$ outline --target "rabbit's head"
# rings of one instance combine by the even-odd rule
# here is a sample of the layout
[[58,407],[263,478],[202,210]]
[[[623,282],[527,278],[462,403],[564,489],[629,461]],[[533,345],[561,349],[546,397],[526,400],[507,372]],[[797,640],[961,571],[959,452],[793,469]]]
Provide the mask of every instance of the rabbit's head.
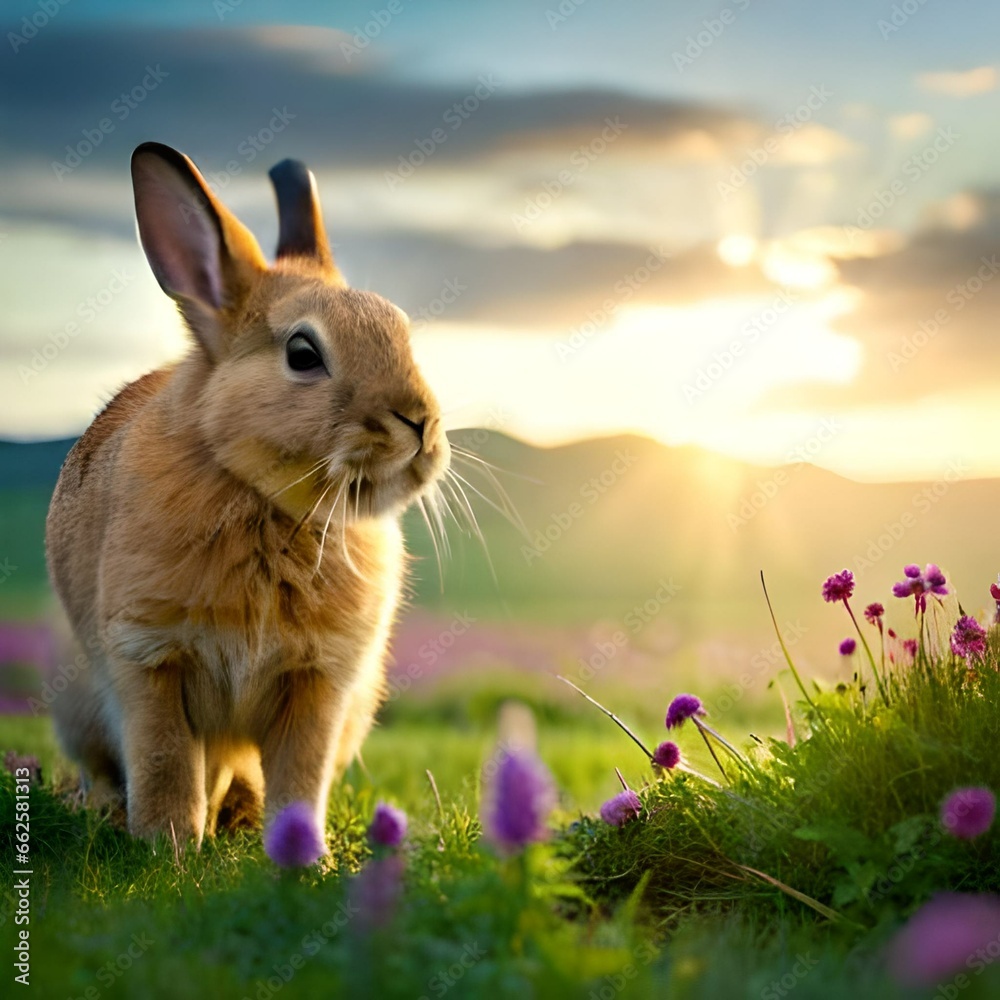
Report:
[[190,159],[165,145],[147,142],[134,150],[132,170],[139,234],[146,256],[161,287],[176,302],[198,345],[179,370],[178,419],[191,419],[209,456],[298,519],[305,516],[369,517],[395,513],[429,490],[447,467],[450,453],[436,400],[416,367],[410,350],[408,317],[376,293],[350,289],[334,265],[325,233],[313,175],[301,164],[287,159],[270,171],[278,202],[280,232],[275,264],[269,267],[253,235],[215,197]]

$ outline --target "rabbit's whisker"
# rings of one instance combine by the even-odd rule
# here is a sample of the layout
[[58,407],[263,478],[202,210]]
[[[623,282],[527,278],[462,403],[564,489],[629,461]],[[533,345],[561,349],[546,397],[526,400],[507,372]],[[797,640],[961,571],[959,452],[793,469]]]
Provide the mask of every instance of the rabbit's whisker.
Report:
[[306,522],[313,516],[320,506],[334,484],[331,482],[321,493],[319,497],[315,502],[296,524],[284,544],[286,550]]
[[330,511],[323,528],[314,574],[319,572],[320,567],[322,563],[323,552],[328,531],[334,512],[346,485],[349,481],[345,479],[342,483],[331,505]]
[[527,539],[530,540],[530,535],[526,526],[510,500],[505,493],[501,502],[505,501],[501,507],[487,496],[473,484],[454,469],[449,469],[448,474],[458,483],[463,484],[469,488],[493,509],[501,515]]
[[424,496],[419,496],[417,501],[421,514],[426,525],[431,539],[436,561],[441,588],[443,593],[443,573],[441,557],[438,541],[431,519],[428,513]]
[[272,501],[286,491],[313,475],[320,470],[325,463],[327,459],[322,459],[311,468],[307,472],[301,476],[269,496],[267,500]]
[[469,499],[462,485],[460,476],[452,469],[448,469],[446,473],[447,477],[445,481],[449,488],[455,496],[463,510],[471,528],[480,542],[494,581],[498,586],[498,580],[493,562],[489,552],[487,543]]

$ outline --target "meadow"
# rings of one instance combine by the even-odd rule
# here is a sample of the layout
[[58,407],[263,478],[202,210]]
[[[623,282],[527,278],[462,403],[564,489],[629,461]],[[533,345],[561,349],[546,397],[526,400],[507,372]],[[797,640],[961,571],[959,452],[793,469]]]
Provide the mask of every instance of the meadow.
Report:
[[[468,685],[440,683],[416,698],[397,699],[332,798],[326,832],[329,854],[314,867],[282,869],[267,857],[259,834],[243,833],[207,841],[199,853],[135,841],[106,818],[79,807],[46,718],[3,719],[0,744],[37,757],[43,781],[31,786],[31,983],[43,997],[170,996],[258,998],[328,995],[403,997],[465,996],[612,997],[989,997],[1000,991],[995,893],[1000,887],[1000,839],[994,826],[973,832],[952,829],[941,805],[957,787],[1000,788],[997,755],[1000,639],[995,628],[970,631],[956,649],[949,638],[960,611],[956,596],[930,596],[906,633],[889,635],[881,618],[859,622],[873,658],[860,645],[841,657],[839,680],[818,683],[787,663],[770,693],[781,713],[782,689],[790,701],[779,738],[740,733],[735,715],[721,713],[726,746],[704,729],[717,721],[692,702],[668,733],[663,718],[678,689],[664,686],[655,705],[624,690],[601,692],[632,736],[553,677],[492,676],[471,696]],[[534,747],[559,792],[544,840],[505,849],[484,828],[484,798],[505,758]],[[392,850],[373,844],[366,829],[381,799],[405,810],[410,824],[403,845]],[[941,892],[984,906],[971,927],[949,914],[931,931],[940,945],[927,948],[927,902]],[[0,790],[5,867],[14,853],[14,780],[5,773]],[[646,754],[669,737],[681,750],[678,766],[652,767]],[[840,597],[824,606],[815,588],[814,617],[837,615],[850,630]],[[616,792],[636,796],[634,812],[600,808]],[[11,931],[18,898],[7,892],[3,920]],[[632,791],[620,792],[614,768]]]

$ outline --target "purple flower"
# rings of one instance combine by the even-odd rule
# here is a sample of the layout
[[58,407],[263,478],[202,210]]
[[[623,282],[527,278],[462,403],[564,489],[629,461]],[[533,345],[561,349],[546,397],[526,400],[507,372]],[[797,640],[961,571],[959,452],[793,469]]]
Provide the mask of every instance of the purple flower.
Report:
[[918,646],[917,640],[912,638],[903,640],[902,643],[903,650],[908,654],[911,660],[915,659],[917,654]]
[[638,795],[632,789],[626,789],[601,805],[600,813],[602,820],[610,825],[619,827],[636,818],[640,815],[642,804]]
[[405,858],[398,853],[385,857],[372,859],[352,881],[349,893],[350,901],[356,909],[362,926],[368,929],[383,927],[390,922],[396,911],[403,889],[403,878],[405,870]]
[[707,714],[700,699],[690,694],[680,694],[671,701],[666,716],[665,725],[668,730],[679,726],[688,719],[697,716],[703,716]]
[[1000,602],[1000,586],[995,583],[990,585],[990,591],[991,595],[995,601]]
[[847,637],[839,644],[839,651],[842,656],[851,656],[855,652],[857,643],[853,638]]
[[957,622],[950,637],[950,644],[952,652],[965,659],[974,658],[982,658],[985,654],[987,633],[970,615],[964,615]]
[[380,801],[376,806],[368,832],[370,838],[374,843],[382,846],[393,847],[399,846],[405,837],[407,830],[407,817],[404,811]]
[[[37,784],[41,784],[41,765],[37,757],[31,754],[21,755],[10,749],[5,755],[3,762],[4,768],[16,777]],[[27,775],[18,775],[17,771],[26,771]]]
[[312,807],[305,802],[299,801],[292,803],[277,814],[264,834],[263,841],[266,854],[281,867],[301,867],[313,864],[324,854],[326,849],[322,833],[319,828]]
[[889,969],[895,979],[909,986],[932,986],[950,978],[959,971],[968,968],[967,961],[980,949],[995,942],[1000,935],[1000,900],[993,896],[948,893],[937,895],[925,904],[895,936],[889,948]]
[[655,749],[652,760],[659,766],[666,769],[672,769],[679,763],[681,755],[678,745],[671,741],[664,741]]
[[554,782],[547,768],[533,753],[521,751],[512,751],[503,755],[498,768],[484,822],[488,837],[502,851],[514,853],[530,843],[546,839],[548,832],[546,821],[556,799]]
[[831,576],[823,583],[822,592],[823,599],[828,602],[845,601],[852,596],[855,583],[853,573],[847,569]]
[[996,807],[995,795],[986,787],[968,787],[956,790],[946,797],[941,808],[941,823],[947,831],[957,838],[967,840],[974,839],[987,831],[993,823]]
[[926,610],[926,595],[929,593],[939,597],[948,595],[945,576],[936,564],[927,564],[922,575],[919,567],[911,564],[904,567],[905,580],[893,584],[892,591],[893,595],[899,598],[913,596],[915,600],[915,611],[922,612]]
[[881,630],[882,625],[882,621],[885,611],[884,606],[878,602],[874,602],[865,607],[864,615],[868,622],[874,625],[877,624]]

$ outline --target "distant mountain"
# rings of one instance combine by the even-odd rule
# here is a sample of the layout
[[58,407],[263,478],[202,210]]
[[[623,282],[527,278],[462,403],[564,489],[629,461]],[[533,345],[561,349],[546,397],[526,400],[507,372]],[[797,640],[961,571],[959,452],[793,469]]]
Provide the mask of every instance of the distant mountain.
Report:
[[[413,589],[415,603],[448,616],[468,612],[485,621],[603,622],[609,630],[638,628],[648,640],[663,629],[698,656],[726,656],[727,637],[765,649],[772,640],[758,575],[764,569],[780,621],[806,634],[800,648],[822,653],[851,631],[842,609],[824,606],[819,593],[823,577],[846,566],[858,575],[858,610],[875,598],[889,605],[899,627],[909,627],[909,606],[888,596],[905,563],[939,561],[956,587],[967,611],[992,606],[987,589],[1000,569],[1000,547],[994,541],[995,510],[1000,502],[1000,481],[958,481],[958,470],[945,468],[936,483],[858,484],[807,464],[772,469],[758,468],[694,448],[670,448],[640,437],[609,437],[548,449],[533,447],[495,432],[461,430],[451,436],[509,473],[497,473],[525,524],[529,537],[523,538],[467,486],[466,490],[480,523],[499,582],[495,584],[478,542],[450,528],[453,556],[445,563],[443,591],[424,524],[414,511],[407,515],[407,532],[417,559]],[[39,611],[45,600],[43,537],[45,506],[70,440],[30,444],[0,443],[0,558],[12,552],[19,569],[0,589],[0,618]],[[455,471],[491,499],[494,489],[473,464],[456,463]]]

